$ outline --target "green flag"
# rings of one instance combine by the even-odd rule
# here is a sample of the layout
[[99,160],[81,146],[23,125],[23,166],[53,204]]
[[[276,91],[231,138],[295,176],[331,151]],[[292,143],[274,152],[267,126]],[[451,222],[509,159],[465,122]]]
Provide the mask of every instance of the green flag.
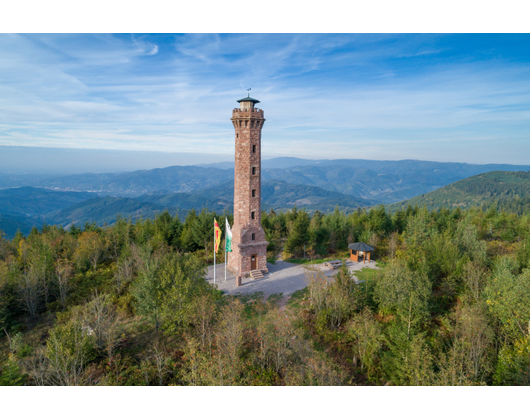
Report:
[[225,219],[226,223],[226,232],[225,236],[226,246],[226,252],[232,252],[231,244],[232,238],[232,233],[227,219]]

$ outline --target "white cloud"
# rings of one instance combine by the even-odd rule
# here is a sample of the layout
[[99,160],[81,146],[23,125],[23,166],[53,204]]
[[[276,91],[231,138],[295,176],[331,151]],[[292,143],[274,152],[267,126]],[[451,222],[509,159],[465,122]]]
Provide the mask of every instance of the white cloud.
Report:
[[[345,154],[375,159],[384,155],[436,159],[438,144],[448,144],[466,151],[470,160],[477,155],[467,146],[488,138],[484,159],[507,156],[507,152],[498,153],[499,141],[515,144],[528,133],[530,110],[530,74],[527,63],[441,59],[428,61],[451,50],[438,41],[444,37],[345,35],[206,35],[178,36],[46,35],[1,35],[0,43],[0,144],[116,149],[174,151],[233,153],[233,133],[229,119],[238,99],[251,87],[253,96],[260,98],[267,120],[263,134],[263,151],[271,155],[295,155],[341,157]],[[414,68],[416,60],[424,60],[424,67]],[[515,150],[511,159],[521,159]]]

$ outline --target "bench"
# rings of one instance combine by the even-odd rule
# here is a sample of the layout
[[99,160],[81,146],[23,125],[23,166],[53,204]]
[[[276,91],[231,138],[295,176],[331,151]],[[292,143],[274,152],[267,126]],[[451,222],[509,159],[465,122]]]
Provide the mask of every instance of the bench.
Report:
[[341,267],[343,263],[342,260],[331,260],[333,261],[328,261],[324,262],[324,265],[331,268],[331,269],[335,269]]

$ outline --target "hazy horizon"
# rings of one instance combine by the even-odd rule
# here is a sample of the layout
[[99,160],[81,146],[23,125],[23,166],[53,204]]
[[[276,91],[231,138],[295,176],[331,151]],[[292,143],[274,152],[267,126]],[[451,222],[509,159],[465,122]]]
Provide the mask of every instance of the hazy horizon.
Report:
[[[0,174],[61,174],[106,173],[125,172],[177,166],[204,165],[234,162],[234,154],[227,154],[172,152],[117,150],[94,149],[52,148],[13,146],[0,146]],[[263,161],[278,158],[287,158],[309,160],[315,161],[345,159],[356,159],[343,157],[316,159],[303,156],[277,156],[263,155]],[[453,160],[440,160],[412,159],[402,158],[404,159],[362,159],[377,161],[398,161],[407,160],[426,161],[446,163],[455,163],[476,164],[476,163]],[[481,163],[476,165],[498,164],[503,165],[518,165],[499,161]]]
[[[263,156],[297,156],[308,159],[356,158],[374,160],[396,160],[409,159],[450,162],[528,164],[530,153],[530,34],[115,34],[0,34],[0,145],[53,148],[107,150],[122,150],[126,159],[137,160],[133,151],[145,152],[146,166],[152,165],[153,153],[168,154],[167,159],[178,161],[178,154],[193,162],[207,150],[204,160],[233,153],[234,135],[230,117],[237,100],[247,95],[247,87],[265,113],[262,148]],[[129,167],[127,162],[115,162],[121,168]]]

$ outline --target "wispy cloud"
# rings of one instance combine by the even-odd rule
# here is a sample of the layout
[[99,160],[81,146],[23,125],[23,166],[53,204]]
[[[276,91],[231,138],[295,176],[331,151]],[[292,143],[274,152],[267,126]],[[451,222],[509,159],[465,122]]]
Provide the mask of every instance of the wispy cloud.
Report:
[[[476,36],[366,35],[189,35],[0,35],[0,145],[16,145],[114,149],[233,153],[233,132],[229,119],[237,100],[251,87],[253,96],[260,98],[267,119],[263,135],[263,152],[270,155],[302,155],[309,157],[417,158],[435,160],[457,154],[462,161],[497,161],[501,155],[506,163],[525,163],[519,149],[522,137],[527,139],[530,127],[530,64],[527,54],[530,37],[518,38],[518,49],[508,49]],[[475,152],[479,141],[485,142],[481,152]]]

